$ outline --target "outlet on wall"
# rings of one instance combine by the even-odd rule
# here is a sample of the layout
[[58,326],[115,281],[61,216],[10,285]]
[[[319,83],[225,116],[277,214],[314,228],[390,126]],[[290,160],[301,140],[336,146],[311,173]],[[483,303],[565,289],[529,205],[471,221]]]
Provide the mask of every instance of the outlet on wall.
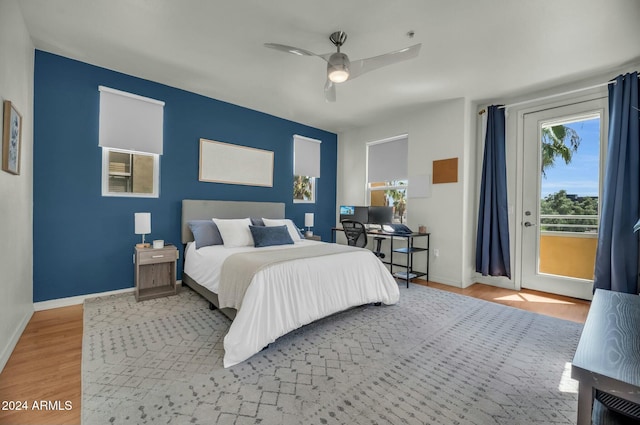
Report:
[[433,250],[434,254],[435,257],[439,257],[440,253],[439,249],[435,249]]

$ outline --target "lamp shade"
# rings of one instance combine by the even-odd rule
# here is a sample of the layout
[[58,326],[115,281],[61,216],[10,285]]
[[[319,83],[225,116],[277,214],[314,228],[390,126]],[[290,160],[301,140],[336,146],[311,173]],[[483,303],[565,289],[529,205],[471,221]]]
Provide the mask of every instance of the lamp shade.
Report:
[[140,213],[134,213],[135,221],[135,234],[151,234],[151,214],[148,212],[142,212]]
[[305,221],[305,227],[313,227],[314,225],[314,213],[305,213],[305,218],[304,223]]

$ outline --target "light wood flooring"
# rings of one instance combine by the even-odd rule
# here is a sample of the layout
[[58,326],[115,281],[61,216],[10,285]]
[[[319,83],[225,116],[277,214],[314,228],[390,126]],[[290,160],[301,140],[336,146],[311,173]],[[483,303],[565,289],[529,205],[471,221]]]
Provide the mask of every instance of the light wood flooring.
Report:
[[[83,314],[81,305],[35,312],[25,330],[0,376],[0,424],[23,425],[51,424],[49,425],[80,424],[81,382],[81,355],[83,324]],[[518,292],[480,284],[476,284],[464,289],[456,288],[446,285],[429,282],[428,286],[577,322],[585,322],[590,302],[526,290]],[[33,410],[33,402],[59,402],[61,410]],[[5,402],[27,402],[28,410],[1,410]],[[71,402],[71,410],[64,410],[66,401]]]

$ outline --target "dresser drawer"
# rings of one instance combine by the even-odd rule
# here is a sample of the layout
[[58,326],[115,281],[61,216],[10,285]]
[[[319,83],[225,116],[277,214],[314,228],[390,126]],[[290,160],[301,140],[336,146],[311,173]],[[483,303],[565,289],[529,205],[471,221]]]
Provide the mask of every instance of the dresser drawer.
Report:
[[138,265],[153,264],[167,262],[171,262],[176,261],[177,257],[177,250],[173,249],[163,249],[155,250],[152,249],[138,252]]

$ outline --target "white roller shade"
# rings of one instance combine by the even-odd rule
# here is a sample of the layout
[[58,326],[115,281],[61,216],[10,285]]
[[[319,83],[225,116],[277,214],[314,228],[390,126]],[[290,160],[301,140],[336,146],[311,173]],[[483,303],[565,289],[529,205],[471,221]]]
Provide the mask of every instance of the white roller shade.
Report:
[[408,139],[404,137],[387,141],[372,143],[368,145],[368,183],[380,182],[384,182],[396,180],[404,180],[408,178]]
[[164,102],[108,88],[103,86],[99,86],[100,96],[99,135],[99,146],[118,149],[157,154],[163,154],[163,112]]
[[321,141],[297,135],[294,135],[294,175],[313,177],[320,177],[320,149]]

